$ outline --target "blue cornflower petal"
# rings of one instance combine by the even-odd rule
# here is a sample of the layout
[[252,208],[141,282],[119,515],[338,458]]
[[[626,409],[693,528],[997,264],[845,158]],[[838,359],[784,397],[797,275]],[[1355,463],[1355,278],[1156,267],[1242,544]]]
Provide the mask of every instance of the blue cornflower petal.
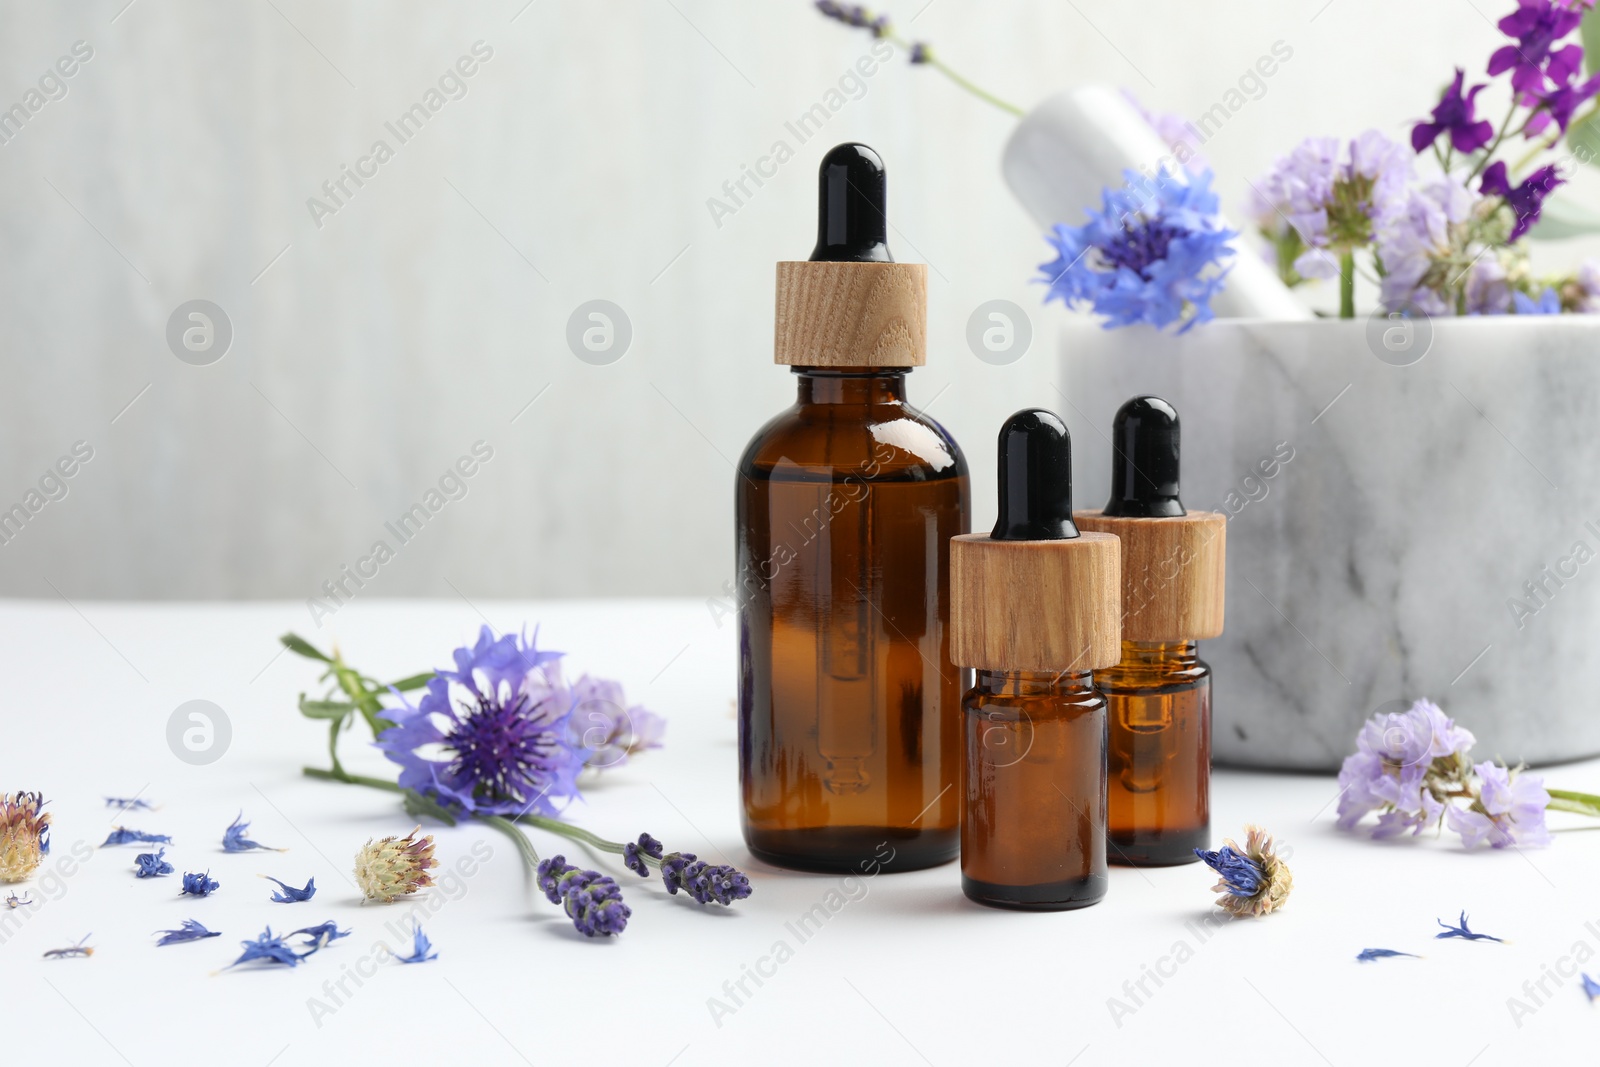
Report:
[[1582,988],[1592,1004],[1600,996],[1600,983],[1585,973],[1580,975],[1582,982]]
[[1438,924],[1444,928],[1444,932],[1435,935],[1436,939],[1460,938],[1472,941],[1486,940],[1504,943],[1503,939],[1489,935],[1471,931],[1468,925],[1467,914],[1462,910],[1458,927],[1453,927],[1438,919]]
[[140,854],[135,857],[136,877],[141,878],[146,878],[169,875],[175,870],[171,863],[164,860],[165,848],[160,848],[155,854],[147,853]]
[[316,926],[304,928],[291,932],[287,937],[302,936],[306,938],[311,952],[324,948],[333,941],[350,936],[351,930],[339,930],[335,921],[328,921]]
[[104,797],[106,806],[120,810],[155,810],[151,803],[138,797],[130,798]]
[[1263,868],[1253,860],[1226,845],[1222,849],[1214,851],[1195,849],[1195,854],[1220,875],[1229,892],[1239,897],[1253,897],[1267,879]]
[[401,963],[406,964],[426,962],[438,958],[438,953],[432,950],[431,942],[423,932],[419,922],[414,925],[413,942],[413,952],[408,956],[395,956],[396,960]]
[[182,887],[180,895],[185,894],[205,897],[219,888],[221,883],[210,878],[208,871],[204,873],[196,873],[186,872],[182,878]]
[[1362,950],[1355,959],[1361,962],[1370,962],[1381,958],[1402,957],[1420,958],[1413,954],[1380,948],[1368,948]]
[[173,842],[169,835],[147,833],[119,826],[112,831],[103,843],[101,847],[113,846],[134,843],[148,843],[165,844]]
[[281,891],[274,891],[271,898],[273,902],[287,903],[294,902],[303,902],[311,899],[315,894],[314,878],[311,878],[303,889],[297,889],[271,876],[261,875],[279,886]]
[[60,959],[76,957],[89,957],[93,955],[94,949],[85,945],[91,935],[87,935],[75,944],[66,948],[49,950],[43,952],[43,957]]
[[282,851],[287,850],[263,845],[246,837],[250,824],[242,820],[242,810],[225,832],[222,844],[224,850],[231,853],[255,850]]
[[272,964],[281,964],[291,967],[298,965],[305,954],[298,954],[284,939],[273,934],[269,926],[253,941],[241,941],[243,952],[227,969],[252,961],[262,961]]
[[157,931],[162,935],[157,942],[157,947],[220,936],[220,932],[212,932],[196,920],[184,920],[180,929]]

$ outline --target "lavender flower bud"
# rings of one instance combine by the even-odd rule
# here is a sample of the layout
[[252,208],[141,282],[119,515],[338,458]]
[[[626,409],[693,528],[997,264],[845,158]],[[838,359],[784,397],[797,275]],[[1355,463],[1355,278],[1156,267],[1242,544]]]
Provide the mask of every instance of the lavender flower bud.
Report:
[[541,862],[536,873],[537,884],[552,903],[560,903],[579,931],[590,937],[621,934],[631,914],[631,909],[623,902],[620,890],[613,879],[594,871],[585,871],[566,863],[565,857],[557,855]]
[[660,859],[663,853],[663,844],[647,833],[641,833],[637,843],[627,843],[624,848],[624,864],[642,877],[649,877],[649,870],[644,857]]
[[729,865],[708,865],[691,853],[672,853],[663,858],[661,865],[662,879],[670,894],[676,894],[680,889],[701,904],[716,902],[727,905],[751,895],[752,888],[746,875]]

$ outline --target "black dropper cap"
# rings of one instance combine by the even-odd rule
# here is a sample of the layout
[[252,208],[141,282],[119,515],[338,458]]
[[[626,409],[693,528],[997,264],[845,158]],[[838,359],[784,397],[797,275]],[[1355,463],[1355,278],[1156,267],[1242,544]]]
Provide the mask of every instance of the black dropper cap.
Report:
[[1081,536],[1072,518],[1071,444],[1069,431],[1059,417],[1045,409],[1026,409],[1011,416],[1002,427],[998,441],[998,463],[999,515],[990,537],[995,540],[1065,540]]
[[1178,413],[1168,402],[1156,396],[1142,396],[1131,399],[1120,408],[1114,420],[1112,433],[1113,463],[1111,498],[1102,513],[1116,517],[1178,517],[1186,514],[1179,497],[1180,429]]
[[819,172],[818,241],[809,261],[815,262],[894,262],[886,242],[886,173],[881,157],[870,147],[855,142],[835,146],[823,159]]

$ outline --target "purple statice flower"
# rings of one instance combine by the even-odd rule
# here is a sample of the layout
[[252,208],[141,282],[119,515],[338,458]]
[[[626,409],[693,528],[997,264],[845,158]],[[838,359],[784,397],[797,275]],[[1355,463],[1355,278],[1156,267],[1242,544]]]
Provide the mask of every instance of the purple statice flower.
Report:
[[350,936],[352,930],[339,930],[336,922],[331,920],[318,925],[297,930],[286,935],[286,939],[292,937],[303,937],[309,949],[315,951],[325,947],[333,941]]
[[[628,706],[621,683],[610,680],[593,678],[585,674],[570,686],[571,716],[569,723],[569,740],[573,747],[583,750],[586,767],[601,769],[623,765],[631,756],[648,749],[661,747],[666,724],[664,719],[640,705]],[[559,672],[553,667],[550,673],[553,678],[559,679]]]
[[100,847],[114,846],[133,843],[171,844],[172,838],[168,835],[148,833],[119,826],[112,831]]
[[1507,165],[1502,161],[1496,161],[1484,171],[1479,190],[1486,195],[1499,195],[1514,212],[1516,222],[1505,243],[1513,243],[1539,220],[1543,201],[1557,188],[1566,182],[1559,175],[1557,167],[1553,164],[1540,168],[1518,185],[1512,187],[1507,176]]
[[1493,138],[1494,131],[1492,123],[1477,118],[1475,112],[1475,97],[1486,85],[1480,84],[1463,93],[1465,71],[1457,67],[1453,83],[1445,92],[1439,104],[1433,109],[1431,121],[1418,124],[1412,129],[1411,144],[1414,151],[1420,153],[1432,146],[1441,134],[1448,134],[1452,148],[1459,152],[1468,153],[1477,151]]
[[1587,996],[1591,1004],[1598,998],[1600,998],[1600,982],[1592,978],[1586,973],[1580,974],[1582,990]]
[[1160,328],[1180,322],[1179,334],[1214,317],[1209,301],[1222,287],[1228,271],[1221,263],[1234,253],[1228,242],[1238,234],[1220,225],[1217,196],[1210,189],[1212,174],[1208,169],[1184,182],[1164,169],[1154,178],[1125,170],[1126,185],[1104,191],[1101,212],[1086,209],[1090,222],[1074,229],[1058,223],[1045,238],[1057,251],[1057,258],[1040,266],[1048,300],[1058,299],[1069,306],[1087,305],[1106,318],[1105,328],[1144,323]]
[[650,872],[645,857],[660,860],[663,854],[663,844],[647,833],[641,833],[637,841],[628,843],[624,847],[624,864],[642,877],[648,877]]
[[1122,94],[1161,139],[1185,171],[1197,175],[1211,168],[1209,160],[1201,150],[1197,132],[1191,123],[1180,115],[1174,113],[1153,111],[1145,107],[1139,99],[1128,89],[1124,88]]
[[1276,242],[1295,238],[1304,248],[1293,261],[1293,270],[1303,278],[1331,278],[1339,275],[1339,255],[1370,244],[1389,216],[1405,208],[1414,155],[1373,129],[1346,143],[1333,138],[1308,138],[1278,160],[1256,186],[1255,211],[1263,230]]
[[155,853],[142,853],[135,857],[135,871],[136,877],[141,879],[168,875],[174,872],[174,867],[171,863],[164,860],[165,849],[161,848]]
[[291,945],[283,938],[273,934],[269,925],[254,941],[241,941],[242,953],[227,969],[254,961],[260,961],[270,964],[280,964],[290,967],[296,966],[315,949],[302,953],[297,953]]
[[1584,313],[1600,313],[1600,261],[1591,259],[1583,262],[1575,273],[1561,284],[1562,305],[1570,311]]
[[1551,798],[1540,777],[1518,773],[1489,761],[1474,766],[1478,779],[1477,799],[1467,808],[1451,807],[1446,815],[1450,828],[1461,835],[1464,846],[1469,850],[1486,841],[1494,848],[1517,846],[1545,846],[1552,842],[1546,826],[1546,810]]
[[595,871],[586,871],[566,863],[564,856],[557,855],[539,863],[536,874],[537,884],[551,902],[561,904],[577,930],[590,937],[620,934],[624,929],[632,911],[623,901],[620,890],[614,880]]
[[730,907],[735,901],[749,897],[753,891],[747,876],[730,865],[709,865],[697,859],[693,853],[673,853],[661,858],[661,878],[671,896],[681,890],[701,904],[716,902]]
[[1464,910],[1460,914],[1459,925],[1453,926],[1445,923],[1441,920],[1437,920],[1439,926],[1443,927],[1443,932],[1434,935],[1436,939],[1462,939],[1472,941],[1486,940],[1503,943],[1503,939],[1470,930],[1467,915]]
[[1424,826],[1437,823],[1446,805],[1432,787],[1447,770],[1459,770],[1459,760],[1476,740],[1470,732],[1459,727],[1432,702],[1422,698],[1404,712],[1375,715],[1364,724],[1357,738],[1357,752],[1345,758],[1337,780],[1341,788],[1338,811],[1338,827],[1350,830],[1370,812],[1381,812],[1373,837],[1387,838],[1409,831],[1417,835]]
[[210,878],[209,871],[202,873],[186,872],[182,878],[182,886],[180,896],[185,894],[204,897],[220,888],[220,882]]
[[49,959],[62,959],[78,957],[89,957],[93,955],[94,949],[85,945],[91,935],[86,935],[80,941],[66,948],[48,950],[43,953],[43,957]]
[[224,851],[232,853],[256,850],[277,851],[287,851],[283,849],[266,846],[247,837],[250,823],[242,820],[242,810],[225,831],[222,843]]
[[1584,51],[1578,43],[1557,47],[1582,21],[1585,8],[1592,6],[1592,0],[1518,0],[1518,9],[1496,23],[1501,32],[1516,39],[1516,43],[1503,46],[1491,55],[1487,70],[1492,77],[1508,70],[1512,72],[1512,85],[1520,93],[1537,93],[1545,87],[1547,78],[1557,84],[1566,84],[1581,65]]
[[298,889],[270,876],[261,875],[278,885],[281,889],[273,891],[271,898],[271,902],[287,903],[308,901],[315,895],[316,889],[313,878],[309,879],[305,887]]
[[1413,954],[1401,952],[1395,950],[1380,948],[1365,948],[1356,956],[1357,962],[1371,962],[1383,958],[1407,957],[1412,958],[1420,958]]
[[196,920],[189,919],[183,921],[180,928],[161,931],[156,932],[161,935],[155,946],[158,947],[221,936],[220,932],[212,932]]
[[1516,313],[1520,315],[1556,315],[1562,312],[1560,296],[1554,288],[1546,287],[1537,300],[1528,296],[1521,292],[1512,293]]
[[[474,646],[455,650],[456,670],[439,670],[416,707],[401,698],[401,707],[385,709],[383,716],[395,724],[380,735],[376,746],[401,767],[399,785],[472,813],[517,816],[531,811],[553,817],[559,814],[560,803],[578,796],[576,779],[585,755],[570,739],[571,696],[550,668],[563,654],[537,650],[533,641],[511,634],[496,639],[486,625]],[[419,749],[441,749],[444,759],[426,758]]]
[[1448,176],[1440,176],[1409,191],[1403,206],[1387,215],[1377,232],[1375,246],[1385,270],[1381,293],[1384,306],[1392,312],[1411,310],[1432,316],[1455,314],[1454,302],[1439,291],[1449,284],[1453,275],[1450,260],[1458,231],[1473,216],[1475,204],[1480,202],[1468,189]]
[[1468,271],[1464,288],[1464,300],[1466,313],[1470,315],[1494,315],[1510,313],[1513,307],[1512,290],[1506,265],[1497,254],[1485,254],[1473,263]]
[[420,924],[414,922],[413,937],[413,952],[407,956],[396,955],[394,959],[403,964],[412,964],[430,961],[438,958],[438,953],[434,951],[430,940],[424,933]]

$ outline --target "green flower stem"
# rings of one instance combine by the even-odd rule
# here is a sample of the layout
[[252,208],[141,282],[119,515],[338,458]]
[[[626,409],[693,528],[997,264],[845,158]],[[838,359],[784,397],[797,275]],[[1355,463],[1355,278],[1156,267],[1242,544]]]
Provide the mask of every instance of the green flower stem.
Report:
[[[928,57],[925,61],[926,65],[938,70],[958,86],[982,100],[1020,119],[1026,114],[1024,110],[986,91],[959,74],[941,61],[930,50]],[[886,39],[909,55],[912,50],[911,45],[896,34],[891,33],[886,35]]]
[[1351,319],[1355,318],[1354,301],[1355,263],[1353,251],[1347,250],[1340,255],[1340,319]]
[[[626,844],[610,841],[580,827],[547,817],[526,814],[516,818],[517,822],[548,831],[583,843],[601,851],[613,854],[625,854]],[[645,861],[652,866],[660,866],[660,861],[652,857],[644,856]]]
[[331,770],[303,766],[302,773],[307,777],[322,780],[330,780],[398,793],[403,792],[398,783],[370,776],[350,774],[339,768]]
[[[1561,140],[1562,134],[1559,130],[1537,143],[1510,167],[1510,171],[1513,176],[1517,175],[1541,154],[1554,147]],[[1600,100],[1596,100],[1587,110],[1567,124],[1569,131],[1600,115]]]
[[1552,799],[1547,806],[1548,810],[1563,811],[1583,815],[1600,817],[1600,795],[1564,790],[1546,789]]
[[1496,151],[1506,136],[1517,107],[1517,102],[1514,95],[1511,105],[1492,142],[1467,177],[1466,181],[1467,185],[1486,167],[1493,157]]
[[513,822],[501,816],[491,815],[477,815],[479,820],[503,832],[513,840],[524,863],[530,871],[536,871],[540,862],[538,854],[525,834],[521,832]]

